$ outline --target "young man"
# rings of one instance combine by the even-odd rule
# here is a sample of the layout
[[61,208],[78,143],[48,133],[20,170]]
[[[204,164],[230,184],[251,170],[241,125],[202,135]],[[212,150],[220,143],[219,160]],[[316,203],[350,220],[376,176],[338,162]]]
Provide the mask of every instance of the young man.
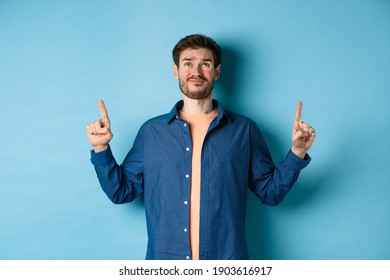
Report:
[[310,157],[306,154],[315,139],[315,130],[301,120],[302,103],[298,103],[292,134],[292,147],[282,162],[275,166],[265,142],[259,129],[253,121],[243,116],[223,109],[217,101],[212,99],[213,84],[219,77],[221,69],[221,49],[213,39],[202,35],[190,35],[180,40],[173,49],[173,74],[179,82],[182,98],[169,113],[149,120],[140,128],[133,146],[120,166],[116,163],[109,146],[112,135],[108,114],[103,101],[98,101],[103,118],[88,125],[86,129],[93,150],[90,155],[100,183],[107,196],[115,203],[123,203],[130,202],[140,195],[144,195],[148,240],[146,259],[249,259],[245,234],[245,225],[247,194],[248,187],[265,205],[276,205],[280,203],[296,181],[300,171],[309,163]]

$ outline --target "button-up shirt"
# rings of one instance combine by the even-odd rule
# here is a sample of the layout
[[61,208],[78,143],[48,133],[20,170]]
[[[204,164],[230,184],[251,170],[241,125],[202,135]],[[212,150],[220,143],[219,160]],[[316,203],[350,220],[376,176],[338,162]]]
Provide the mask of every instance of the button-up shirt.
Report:
[[[211,123],[204,140],[201,155],[201,184],[199,242],[199,259],[249,259],[245,233],[246,206],[248,189],[252,191],[264,205],[277,205],[282,201],[297,179],[300,171],[309,163],[310,159],[308,155],[302,160],[290,151],[286,155],[285,159],[275,166],[263,137],[258,127],[251,119],[224,109],[217,101],[213,100],[214,106],[218,107],[218,115]],[[94,165],[101,186],[111,201],[118,204],[132,201],[140,195],[144,195],[148,240],[146,259],[191,259],[190,239],[189,235],[190,225],[190,194],[192,146],[189,124],[180,118],[178,112],[183,107],[183,101],[179,101],[169,113],[150,119],[142,125],[129,152],[121,165],[117,164],[110,149],[97,153],[91,151],[91,160]]]

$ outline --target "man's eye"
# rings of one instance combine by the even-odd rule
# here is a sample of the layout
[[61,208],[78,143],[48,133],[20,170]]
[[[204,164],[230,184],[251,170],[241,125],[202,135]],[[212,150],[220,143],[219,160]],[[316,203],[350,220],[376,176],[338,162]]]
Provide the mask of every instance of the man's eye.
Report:
[[203,67],[209,68],[210,66],[210,64],[208,63],[203,63]]
[[183,66],[190,67],[191,65],[191,63],[187,62],[183,64],[185,65]]

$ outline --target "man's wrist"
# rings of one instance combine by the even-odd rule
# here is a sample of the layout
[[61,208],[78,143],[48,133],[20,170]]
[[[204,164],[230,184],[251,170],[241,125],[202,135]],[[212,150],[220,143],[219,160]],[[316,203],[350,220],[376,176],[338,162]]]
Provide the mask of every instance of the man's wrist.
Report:
[[296,148],[293,146],[291,149],[292,152],[297,156],[302,159],[304,159],[306,154],[307,154],[307,150]]
[[101,152],[108,149],[108,145],[96,145],[98,146],[93,146],[93,149],[95,153]]

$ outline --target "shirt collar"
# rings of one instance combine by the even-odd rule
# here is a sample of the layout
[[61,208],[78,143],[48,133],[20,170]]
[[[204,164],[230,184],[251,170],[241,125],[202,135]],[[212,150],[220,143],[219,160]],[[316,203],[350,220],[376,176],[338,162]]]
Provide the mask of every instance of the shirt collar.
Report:
[[[166,119],[168,124],[169,124],[175,119],[179,119],[179,113],[178,113],[182,108],[184,104],[184,102],[183,100],[179,100],[168,114]],[[212,101],[214,106],[218,108],[218,114],[217,118],[218,124],[224,117],[230,122],[227,112],[225,111],[221,105],[217,100],[213,99]]]

